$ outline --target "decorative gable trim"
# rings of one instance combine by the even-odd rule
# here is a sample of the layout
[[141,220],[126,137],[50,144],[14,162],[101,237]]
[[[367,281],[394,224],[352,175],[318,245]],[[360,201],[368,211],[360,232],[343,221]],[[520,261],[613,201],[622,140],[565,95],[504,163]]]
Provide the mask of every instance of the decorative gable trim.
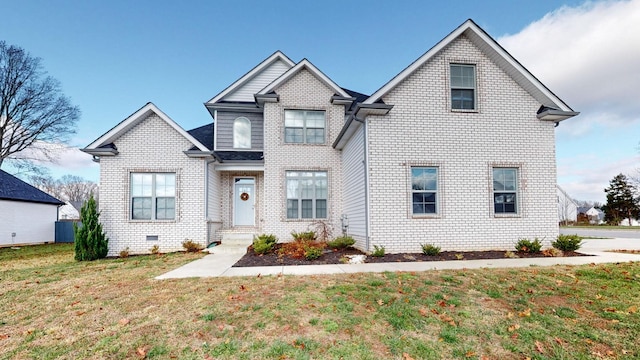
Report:
[[279,60],[285,62],[288,66],[292,67],[296,64],[284,54],[280,51],[276,51],[276,52],[263,61],[239,79],[233,83],[217,95],[207,102],[206,101],[205,106],[213,104],[223,99],[224,97],[242,86],[252,79],[266,68],[275,62]]
[[464,35],[508,74],[525,90],[544,106],[562,111],[573,116],[578,115],[572,109],[544,85],[472,20],[469,19],[406,68],[368,98],[364,103],[372,104],[378,101],[438,53],[460,36]]
[[117,150],[113,144],[115,140],[131,129],[152,114],[155,114],[194,145],[199,151],[207,152],[210,150],[182,128],[150,101],[140,109],[131,115],[83,149],[81,151],[97,156],[114,156],[118,154]]
[[256,99],[262,98],[264,96],[271,93],[276,88],[290,79],[302,70],[305,69],[312,73],[317,78],[328,87],[333,90],[336,95],[345,98],[350,98],[352,97],[310,62],[310,61],[305,58],[274,81],[255,95]]

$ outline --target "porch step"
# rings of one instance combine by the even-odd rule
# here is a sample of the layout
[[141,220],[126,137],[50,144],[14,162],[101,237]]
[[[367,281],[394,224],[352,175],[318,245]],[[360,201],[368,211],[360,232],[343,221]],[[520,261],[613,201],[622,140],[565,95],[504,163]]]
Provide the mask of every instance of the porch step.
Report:
[[227,245],[244,246],[245,248],[252,244],[254,235],[253,233],[223,233],[221,241],[222,245]]
[[216,246],[207,249],[209,253],[216,254],[245,254],[247,251],[248,244],[247,246],[240,245],[236,245],[223,244]]

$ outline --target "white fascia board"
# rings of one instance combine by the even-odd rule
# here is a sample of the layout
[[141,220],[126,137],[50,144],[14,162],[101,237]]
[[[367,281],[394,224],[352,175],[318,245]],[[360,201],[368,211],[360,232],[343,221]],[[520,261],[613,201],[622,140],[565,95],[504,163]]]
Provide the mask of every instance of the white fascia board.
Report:
[[278,86],[284,83],[296,74],[303,69],[306,69],[327,86],[333,90],[338,95],[346,98],[350,98],[350,95],[348,94],[340,87],[316,67],[307,59],[304,59],[279,77],[255,95],[264,95],[269,93]]
[[221,100],[225,96],[236,89],[244,84],[258,74],[264,69],[270,65],[275,61],[280,60],[286,63],[291,67],[292,67],[296,64],[284,54],[280,51],[277,51],[255,67],[221,92],[205,103],[205,105],[212,104],[216,102]]
[[264,164],[232,164],[224,163],[222,164],[215,164],[213,169],[220,171],[255,171],[264,172]]
[[150,102],[140,109],[93,142],[84,149],[88,150],[92,150],[104,145],[110,144],[152,113],[154,113],[158,116],[195,146],[202,151],[209,151],[209,149],[202,144],[187,132],[156,106]]

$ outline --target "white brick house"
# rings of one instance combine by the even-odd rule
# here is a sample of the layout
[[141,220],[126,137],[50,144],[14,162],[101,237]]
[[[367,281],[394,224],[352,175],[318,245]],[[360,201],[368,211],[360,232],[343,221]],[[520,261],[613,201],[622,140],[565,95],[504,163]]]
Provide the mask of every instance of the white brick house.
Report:
[[357,247],[367,252],[375,245],[385,246],[387,252],[418,252],[422,243],[430,243],[448,250],[511,249],[518,238],[543,238],[548,242],[558,235],[554,126],[578,114],[551,92],[470,19],[370,96],[341,88],[306,59],[296,63],[277,51],[205,104],[214,123],[186,132],[150,102],[83,150],[101,161],[101,208],[103,225],[110,239],[110,256],[127,247],[134,253],[144,253],[157,244],[161,251],[179,250],[185,238],[206,244],[244,234],[273,233],[282,241],[289,241],[291,231],[306,231],[315,219],[331,224],[337,233],[343,228],[357,240]]

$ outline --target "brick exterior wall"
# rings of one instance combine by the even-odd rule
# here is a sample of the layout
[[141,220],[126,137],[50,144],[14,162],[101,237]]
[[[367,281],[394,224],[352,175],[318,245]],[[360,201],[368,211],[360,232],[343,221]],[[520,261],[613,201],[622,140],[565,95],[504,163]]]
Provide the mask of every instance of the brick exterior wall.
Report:
[[[541,105],[463,36],[453,42],[385,96],[383,101],[394,106],[388,115],[367,118],[368,134],[370,185],[370,244],[385,245],[387,252],[420,252],[420,243],[430,243],[448,250],[514,249],[515,242],[520,238],[541,238],[547,246],[558,234],[555,186],[556,182],[554,123],[537,120],[536,112]],[[438,191],[439,215],[420,219],[412,215],[410,172],[412,165],[438,167],[439,175]],[[450,110],[449,66],[451,62],[476,64],[478,112],[455,112]],[[518,215],[501,217],[493,214],[492,179],[492,166],[519,167]]]
[[[109,238],[109,256],[118,256],[121,250],[128,248],[131,254],[149,253],[153,245],[158,245],[161,252],[165,252],[183,250],[182,243],[185,239],[190,239],[203,245],[207,244],[207,226],[205,214],[205,162],[201,159],[188,158],[183,152],[193,145],[158,116],[153,113],[115,141],[119,154],[115,156],[102,156],[100,162],[100,219]],[[134,221],[130,219],[130,196],[129,185],[131,172],[176,172],[176,216],[174,221]],[[158,235],[159,241],[146,241],[146,235]]]
[[[334,235],[340,234],[340,217],[342,213],[342,179],[341,154],[331,146],[340,131],[344,121],[344,105],[331,105],[331,98],[335,93],[315,77],[311,72],[304,69],[274,90],[279,96],[279,103],[266,103],[264,110],[265,137],[264,160],[265,164],[264,181],[262,231],[276,235],[281,242],[291,241],[291,231],[307,231],[312,222],[308,220],[290,220],[286,218],[286,205],[285,172],[291,170],[328,171],[328,219],[323,219],[334,227]],[[326,122],[325,144],[284,144],[284,111],[289,109],[314,110],[325,110]]]

